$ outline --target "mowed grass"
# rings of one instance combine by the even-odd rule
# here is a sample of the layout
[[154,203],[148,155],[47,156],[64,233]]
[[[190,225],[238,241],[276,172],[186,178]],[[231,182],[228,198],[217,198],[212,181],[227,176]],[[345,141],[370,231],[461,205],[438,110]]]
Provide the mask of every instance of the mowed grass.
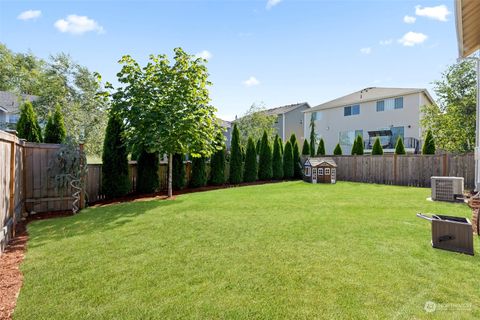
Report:
[[[478,276],[480,258],[434,249],[430,245],[430,223],[415,217],[416,212],[428,212],[471,217],[467,205],[428,202],[429,189],[350,183],[338,183],[334,185],[313,185],[298,181],[220,190],[179,196],[175,201],[152,201],[128,203],[88,209],[75,216],[35,222],[28,225],[29,238],[27,255],[21,267],[24,276],[24,283],[14,315],[15,319],[267,319],[356,318],[360,319],[463,318],[479,318],[478,299],[480,295]],[[426,301],[436,302],[437,310],[428,314],[424,309]],[[479,241],[475,239],[477,255]]]

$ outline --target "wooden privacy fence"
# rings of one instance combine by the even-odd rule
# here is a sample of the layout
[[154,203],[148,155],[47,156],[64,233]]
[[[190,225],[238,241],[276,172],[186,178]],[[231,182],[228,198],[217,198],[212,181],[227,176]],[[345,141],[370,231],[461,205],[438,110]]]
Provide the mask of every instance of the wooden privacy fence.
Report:
[[442,154],[444,155],[420,155],[416,154],[408,155],[390,155],[374,156],[370,155],[358,156],[335,156],[333,157],[337,164],[337,180],[344,181],[350,181],[370,183],[388,184],[423,187],[430,187],[430,180],[431,176],[452,176],[463,177],[465,182],[465,188],[474,189],[474,175],[475,171],[474,156],[471,152],[470,154],[458,155]]

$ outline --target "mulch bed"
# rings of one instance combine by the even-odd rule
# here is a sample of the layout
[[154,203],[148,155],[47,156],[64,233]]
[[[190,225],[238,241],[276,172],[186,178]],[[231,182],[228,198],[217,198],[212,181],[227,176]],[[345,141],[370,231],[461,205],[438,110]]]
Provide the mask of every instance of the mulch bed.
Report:
[[[62,217],[71,216],[72,211],[59,211],[55,212],[41,213],[30,216],[25,220],[17,224],[15,237],[11,241],[4,252],[0,257],[0,320],[11,320],[12,316],[23,281],[23,276],[19,269],[20,265],[24,258],[28,236],[26,225],[31,221]],[[131,194],[120,198],[98,201],[92,205],[95,207],[125,202],[138,201],[142,201],[156,199],[168,199],[164,192],[160,192],[149,194]],[[259,185],[263,184],[280,182],[282,181],[258,181],[249,183],[242,183],[238,185],[231,185],[227,184],[218,186],[209,186],[197,188],[188,188],[174,192],[173,200],[177,195],[221,189],[244,186]]]

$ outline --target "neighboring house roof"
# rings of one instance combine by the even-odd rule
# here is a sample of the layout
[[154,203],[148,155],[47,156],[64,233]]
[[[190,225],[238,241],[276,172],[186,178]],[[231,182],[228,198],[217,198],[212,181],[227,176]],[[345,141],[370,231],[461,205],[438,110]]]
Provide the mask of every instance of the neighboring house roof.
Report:
[[306,107],[310,108],[309,104],[306,102],[301,102],[303,103],[299,103],[282,106],[270,109],[265,110],[264,112],[268,115],[278,115],[287,113],[301,107],[308,106]]
[[226,128],[230,128],[232,125],[233,124],[229,121],[224,120],[219,118],[217,118],[219,122],[221,127]]
[[426,89],[422,88],[395,88],[373,87],[369,87],[327,102],[314,107],[309,110],[304,111],[307,112],[315,111],[345,106],[372,101],[390,98],[405,95],[419,93],[423,92],[427,96],[431,103],[435,103],[432,98]]
[[36,96],[32,95],[20,94],[20,95],[15,93],[4,91],[0,91],[0,107],[2,110],[6,110],[7,113],[14,113],[14,114],[19,112],[19,108],[22,102],[26,100],[33,101],[37,100],[39,98]]
[[330,165],[334,167],[337,167],[336,163],[333,159],[329,158],[314,157],[312,158],[308,158],[305,162],[305,164],[310,164],[310,166],[314,167],[318,166],[322,164],[326,164]]

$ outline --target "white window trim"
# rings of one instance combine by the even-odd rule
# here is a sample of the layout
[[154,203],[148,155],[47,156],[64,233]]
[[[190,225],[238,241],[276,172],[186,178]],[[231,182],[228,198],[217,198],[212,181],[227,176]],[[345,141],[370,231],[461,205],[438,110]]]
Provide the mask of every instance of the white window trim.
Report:
[[311,175],[311,167],[305,167],[305,175],[308,177],[312,176]]
[[323,175],[323,168],[319,168],[318,171],[318,175],[324,176]]
[[325,175],[330,175],[330,168],[325,168]]

